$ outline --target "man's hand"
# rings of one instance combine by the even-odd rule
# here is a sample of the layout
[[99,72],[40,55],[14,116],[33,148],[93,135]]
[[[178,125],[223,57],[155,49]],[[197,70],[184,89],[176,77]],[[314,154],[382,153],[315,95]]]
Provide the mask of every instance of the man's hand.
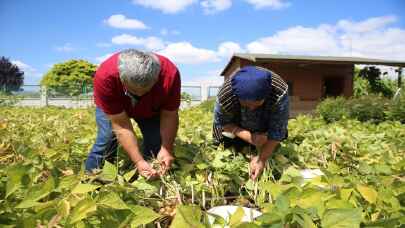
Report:
[[170,152],[169,154],[169,151],[163,147],[162,147],[157,156],[157,158],[161,165],[161,170],[159,170],[159,172],[162,176],[163,175],[169,170],[174,159],[174,158]]
[[265,133],[252,133],[252,142],[255,146],[260,148],[261,147],[268,141],[267,134]]
[[154,169],[152,167],[149,163],[144,160],[141,160],[136,163],[136,166],[140,174],[148,179],[157,177],[158,176],[158,172]]
[[256,180],[258,176],[262,173],[263,170],[265,165],[265,161],[262,160],[258,157],[260,156],[253,156],[251,160],[249,166],[250,164],[250,177],[252,180]]

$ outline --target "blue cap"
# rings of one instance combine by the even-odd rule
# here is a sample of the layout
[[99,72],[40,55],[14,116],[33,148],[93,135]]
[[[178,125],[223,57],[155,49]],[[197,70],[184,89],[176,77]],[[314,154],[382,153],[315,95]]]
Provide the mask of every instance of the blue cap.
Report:
[[242,68],[233,76],[231,80],[232,88],[235,94],[240,100],[244,100],[255,101],[262,100],[271,92],[271,88],[272,76],[270,71],[253,66],[247,66]]

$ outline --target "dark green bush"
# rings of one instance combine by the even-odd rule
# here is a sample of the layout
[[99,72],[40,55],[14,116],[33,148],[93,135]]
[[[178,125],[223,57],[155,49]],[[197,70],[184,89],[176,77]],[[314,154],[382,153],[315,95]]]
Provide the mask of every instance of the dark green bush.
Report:
[[387,118],[386,112],[390,109],[390,100],[382,97],[376,96],[363,96],[363,97],[347,100],[347,106],[349,110],[349,117],[364,122],[369,121],[367,122],[378,123],[385,121]]
[[327,98],[320,103],[317,107],[316,109],[316,113],[322,117],[328,123],[340,120],[345,117],[349,116],[349,114],[348,110],[346,106],[346,102],[345,98],[341,97],[336,97],[338,98]]
[[329,123],[340,120],[346,117],[347,118],[356,119],[362,122],[366,122],[379,123],[387,120],[398,121],[405,124],[405,96],[403,95],[394,100],[379,96],[372,96],[364,96],[357,98],[346,99],[342,97],[332,98],[327,98],[318,105],[315,112],[326,121]]
[[392,101],[392,104],[388,112],[387,113],[387,118],[390,120],[400,121],[401,123],[405,124],[405,96],[403,93],[402,96],[398,97],[397,99]]

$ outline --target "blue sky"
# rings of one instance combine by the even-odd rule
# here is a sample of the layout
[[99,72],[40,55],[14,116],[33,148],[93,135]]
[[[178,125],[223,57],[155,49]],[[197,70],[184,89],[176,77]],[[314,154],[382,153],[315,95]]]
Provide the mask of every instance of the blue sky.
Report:
[[351,56],[358,56],[399,60],[405,60],[405,0],[339,1],[310,0],[306,1],[282,0],[118,0],[59,0],[0,0],[0,20],[4,23],[0,28],[0,56],[6,56],[25,71],[25,84],[36,84],[52,65],[71,59],[84,59],[97,64],[112,53],[127,48],[135,48],[157,52],[167,56],[179,66],[183,83],[202,82],[218,84],[221,80],[219,74],[234,52]]

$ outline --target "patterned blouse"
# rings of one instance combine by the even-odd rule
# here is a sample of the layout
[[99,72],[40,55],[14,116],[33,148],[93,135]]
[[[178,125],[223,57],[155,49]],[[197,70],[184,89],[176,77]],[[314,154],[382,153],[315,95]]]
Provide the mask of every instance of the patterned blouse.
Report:
[[[272,86],[271,93],[266,97],[263,105],[254,110],[250,110],[240,105],[238,98],[234,95],[230,79],[225,81],[218,94],[214,110],[213,138],[218,143],[223,142],[222,127],[232,123],[237,125],[252,132],[267,132],[268,138],[277,141],[281,141],[287,138],[288,134],[287,130],[289,111],[288,86],[281,77],[273,72],[271,72],[272,76]],[[266,70],[268,69],[260,68]]]

